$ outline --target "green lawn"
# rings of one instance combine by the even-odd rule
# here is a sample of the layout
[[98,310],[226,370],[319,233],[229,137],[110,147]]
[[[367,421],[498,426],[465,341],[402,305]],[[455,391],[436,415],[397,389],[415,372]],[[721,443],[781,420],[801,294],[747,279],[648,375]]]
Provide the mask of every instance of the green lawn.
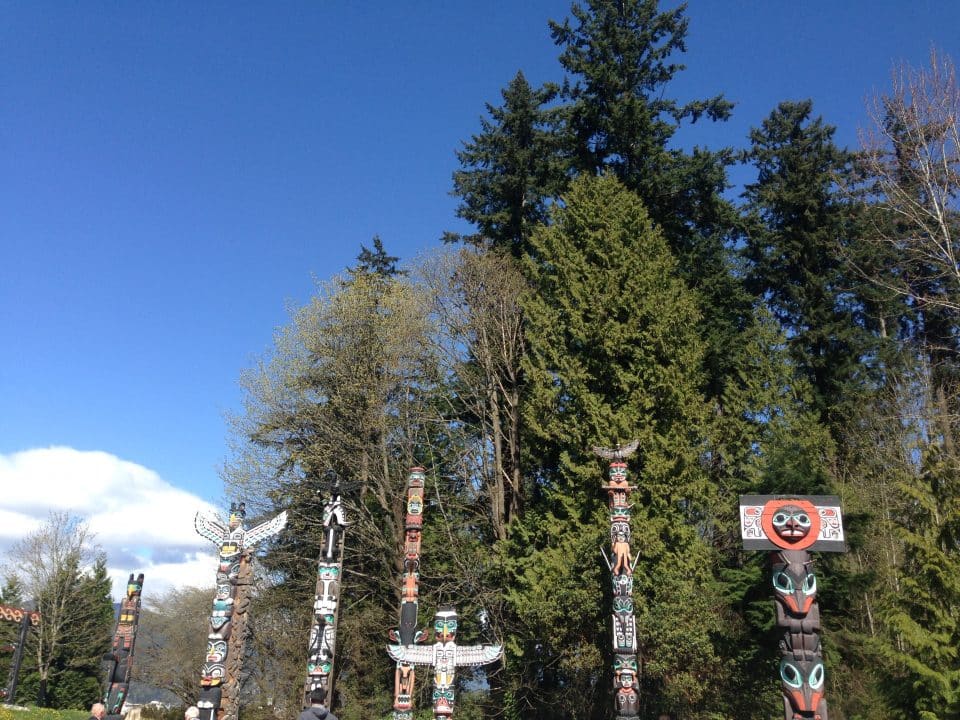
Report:
[[89,717],[89,713],[85,711],[73,710],[56,710],[45,708],[37,708],[17,709],[6,706],[0,705],[0,720],[85,720]]

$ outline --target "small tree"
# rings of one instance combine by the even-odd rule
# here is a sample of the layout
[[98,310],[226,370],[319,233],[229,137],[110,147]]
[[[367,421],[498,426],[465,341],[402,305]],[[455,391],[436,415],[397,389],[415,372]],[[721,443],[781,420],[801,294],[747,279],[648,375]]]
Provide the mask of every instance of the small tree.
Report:
[[[93,543],[93,537],[84,523],[77,517],[63,512],[52,512],[43,526],[14,545],[9,553],[12,569],[22,586],[24,597],[33,598],[41,615],[35,648],[35,664],[37,703],[42,706],[82,707],[95,700],[99,692],[99,658],[109,647],[113,610],[103,552]],[[33,684],[25,677],[24,688]],[[55,688],[62,680],[64,687]]]

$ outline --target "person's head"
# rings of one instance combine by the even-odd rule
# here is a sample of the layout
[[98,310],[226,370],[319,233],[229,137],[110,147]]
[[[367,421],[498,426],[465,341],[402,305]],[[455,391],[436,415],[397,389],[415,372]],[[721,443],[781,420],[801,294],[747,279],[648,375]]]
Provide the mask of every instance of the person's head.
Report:
[[189,706],[184,713],[184,720],[196,720],[199,716],[199,710],[197,706]]
[[96,703],[91,706],[90,712],[91,716],[100,719],[104,718],[106,714],[106,710],[105,706],[101,703]]

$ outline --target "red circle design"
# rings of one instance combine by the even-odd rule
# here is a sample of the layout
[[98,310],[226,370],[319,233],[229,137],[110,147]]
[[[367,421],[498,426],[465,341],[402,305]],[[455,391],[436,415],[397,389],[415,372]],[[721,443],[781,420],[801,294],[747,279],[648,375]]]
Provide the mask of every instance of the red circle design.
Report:
[[[809,500],[795,499],[776,499],[768,501],[764,506],[761,516],[761,526],[767,539],[780,548],[790,550],[805,550],[818,540],[821,527],[821,519],[815,506]],[[789,505],[793,505],[805,511],[811,519],[811,526],[807,535],[796,543],[788,543],[775,532],[772,523],[772,517],[779,509]]]

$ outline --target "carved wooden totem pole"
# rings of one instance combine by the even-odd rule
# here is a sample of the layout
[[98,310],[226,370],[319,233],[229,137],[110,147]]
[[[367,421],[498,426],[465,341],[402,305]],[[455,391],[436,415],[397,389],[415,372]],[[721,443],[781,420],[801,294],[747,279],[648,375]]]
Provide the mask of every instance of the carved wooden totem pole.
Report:
[[14,703],[28,632],[31,626],[39,626],[42,617],[39,612],[6,605],[0,605],[0,621],[16,622],[20,625],[17,643],[7,647],[6,649],[13,652],[7,687],[0,690],[0,698],[9,703]]
[[743,545],[746,550],[769,550],[778,631],[782,633],[780,641],[780,674],[785,720],[828,720],[827,702],[824,696],[825,675],[821,652],[821,624],[811,550],[842,552],[846,550],[838,497],[831,496],[772,496],[746,495],[740,497],[740,516]]
[[[405,525],[405,535],[399,629],[389,631],[390,640],[402,646],[414,645],[420,639],[423,633],[417,629],[420,554],[423,520],[424,498],[424,468],[415,467],[410,470],[407,485]],[[396,660],[393,720],[412,720],[412,709],[415,674],[414,663]]]
[[612,574],[613,608],[612,622],[613,676],[615,715],[619,720],[637,720],[639,713],[637,643],[633,598],[633,571],[639,556],[631,557],[630,493],[637,488],[628,484],[626,459],[636,451],[639,444],[635,441],[627,446],[614,449],[592,448],[596,454],[609,460],[609,483],[601,488],[607,492],[610,524],[610,556],[601,548],[608,567]]
[[245,507],[243,503],[233,503],[231,508],[228,526],[218,520],[196,513],[195,522],[196,532],[219,546],[219,563],[216,579],[216,591],[211,615],[205,663],[202,668],[200,693],[197,705],[200,710],[200,720],[237,720],[239,705],[239,679],[247,631],[247,608],[249,604],[249,590],[252,583],[251,550],[256,543],[281,531],[286,525],[287,516],[286,512],[247,531],[243,526]]
[[439,608],[435,616],[435,642],[431,645],[407,644],[387,645],[389,656],[399,663],[434,667],[433,711],[435,720],[447,720],[453,713],[455,702],[455,673],[457,667],[476,667],[491,663],[502,657],[503,645],[491,644],[472,646],[460,646],[456,644],[457,613],[454,607]]
[[106,675],[104,703],[108,720],[119,720],[128,693],[131,675],[133,657],[140,616],[141,595],[144,578],[142,573],[135,577],[131,572],[128,580],[126,596],[121,603],[112,645],[110,652],[104,655],[104,662],[107,668]]
[[335,657],[336,635],[343,557],[343,539],[346,522],[339,487],[335,484],[323,511],[323,544],[318,564],[318,574],[315,593],[314,620],[310,634],[308,650],[307,675],[304,691],[304,707],[332,706],[334,681],[333,666]]

